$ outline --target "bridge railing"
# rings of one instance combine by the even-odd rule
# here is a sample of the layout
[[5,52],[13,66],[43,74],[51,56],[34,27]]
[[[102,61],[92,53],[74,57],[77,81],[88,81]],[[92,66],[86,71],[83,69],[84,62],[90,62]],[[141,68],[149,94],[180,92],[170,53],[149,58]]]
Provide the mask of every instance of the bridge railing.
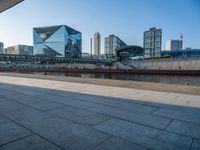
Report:
[[46,63],[44,62],[53,63],[84,63],[99,64],[97,63],[102,64],[111,64],[114,62],[110,60],[98,59],[77,59],[73,58],[57,57],[44,56],[34,55],[23,55],[7,54],[0,54],[0,61],[3,62],[9,62],[7,61],[12,62],[38,62],[42,63],[40,62]]

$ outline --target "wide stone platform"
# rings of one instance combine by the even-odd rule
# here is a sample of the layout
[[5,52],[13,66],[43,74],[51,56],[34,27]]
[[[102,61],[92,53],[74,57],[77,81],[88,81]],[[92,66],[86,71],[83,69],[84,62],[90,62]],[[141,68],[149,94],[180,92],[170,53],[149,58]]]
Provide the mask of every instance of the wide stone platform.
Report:
[[200,96],[173,93],[149,91],[134,89],[104,86],[76,83],[46,80],[15,77],[0,76],[0,150],[65,150],[129,150],[146,149],[189,150],[200,150]]

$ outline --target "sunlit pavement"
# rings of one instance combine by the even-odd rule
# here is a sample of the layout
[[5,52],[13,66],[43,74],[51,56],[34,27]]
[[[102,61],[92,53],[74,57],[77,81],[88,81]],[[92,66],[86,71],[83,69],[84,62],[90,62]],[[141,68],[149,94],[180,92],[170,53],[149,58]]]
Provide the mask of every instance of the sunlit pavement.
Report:
[[157,92],[133,89],[75,83],[25,78],[0,76],[0,150],[14,150],[18,149],[33,150],[37,149],[45,150],[50,149],[54,150],[59,149],[82,150],[86,149],[97,150],[126,150],[149,149],[197,150],[200,149],[200,96],[171,93]]

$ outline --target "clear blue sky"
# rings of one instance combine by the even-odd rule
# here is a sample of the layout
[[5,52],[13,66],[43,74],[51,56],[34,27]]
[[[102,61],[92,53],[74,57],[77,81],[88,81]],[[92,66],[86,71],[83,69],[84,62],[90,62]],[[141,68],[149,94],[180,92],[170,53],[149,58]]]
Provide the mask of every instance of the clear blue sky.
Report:
[[103,44],[104,38],[110,34],[115,34],[128,44],[143,45],[143,32],[151,27],[163,28],[163,48],[165,48],[166,39],[176,39],[180,37],[180,31],[183,35],[184,39],[184,47],[200,48],[200,0],[26,0],[15,7],[0,14],[0,41],[4,42],[5,47],[20,44],[26,44],[33,45],[32,32],[33,27],[54,25],[65,24],[74,28],[82,32],[83,44],[83,52],[90,52],[90,39],[96,31],[101,33],[103,38],[102,41],[102,50],[104,50]]

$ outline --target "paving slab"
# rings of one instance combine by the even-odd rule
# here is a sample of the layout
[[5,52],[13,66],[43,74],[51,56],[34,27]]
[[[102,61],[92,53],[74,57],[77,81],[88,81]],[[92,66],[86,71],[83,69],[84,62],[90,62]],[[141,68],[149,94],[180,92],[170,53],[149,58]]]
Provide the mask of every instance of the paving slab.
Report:
[[192,142],[192,138],[182,136],[153,128],[148,127],[125,121],[124,121],[117,119],[112,119],[96,126],[94,127],[97,129],[103,131],[107,133],[121,138],[130,141],[144,146],[149,148],[156,149],[162,149],[175,150],[173,149],[180,150],[188,150]]
[[67,106],[69,107],[59,108],[61,109],[55,109],[47,112],[49,112],[55,114],[59,116],[67,119],[72,120],[79,123],[88,125],[93,126],[91,125],[96,125],[109,119],[111,119],[111,117],[104,115],[89,111],[81,109],[76,108],[71,106],[72,107]]
[[16,141],[10,143],[2,146],[0,146],[0,150],[60,150],[62,149],[49,142],[36,135],[32,135],[27,137],[26,137]]
[[100,144],[104,141],[110,137],[110,135],[97,130],[92,128],[75,123],[71,121],[67,121],[67,120],[56,117],[52,118],[45,119],[39,122],[31,124],[30,128],[34,132],[55,144],[60,146],[65,149],[76,150],[83,150],[90,149]]
[[17,93],[23,94],[29,96],[33,96],[44,95],[48,93],[44,93],[41,91],[35,91],[31,89],[29,90],[20,91]]
[[171,120],[171,119],[166,118],[157,116],[149,115],[151,114],[142,113],[135,111],[131,111],[125,110],[118,108],[116,108],[109,106],[102,105],[84,101],[74,100],[76,101],[72,101],[68,102],[68,105],[85,109],[95,112],[111,116],[112,117],[118,118],[134,122],[138,123],[143,124],[157,128],[163,129],[168,125]]
[[128,141],[115,137],[112,137],[100,145],[95,148],[94,150],[147,150],[149,149],[141,146],[140,146]]
[[24,105],[13,101],[3,100],[4,101],[0,101],[0,114],[2,114],[11,119],[19,123],[24,125],[27,124],[31,124],[33,122],[37,122],[42,120],[46,118],[52,117],[52,115],[48,113],[43,112],[30,107]]
[[[43,96],[36,96],[35,98],[45,101],[47,101],[61,104],[64,105],[62,104],[66,105],[69,101],[73,100],[73,96],[76,94],[72,93],[67,94],[69,93],[67,92],[60,92],[63,94],[59,95],[58,92],[59,91],[54,91],[56,92],[53,92],[50,94]],[[56,93],[58,94],[55,94]]]
[[180,120],[185,121],[191,122],[194,123],[200,124],[200,114],[197,114],[195,113],[182,111],[178,109],[169,109],[161,108],[159,109],[152,114],[165,117],[167,117]]
[[22,99],[30,97],[30,96],[19,93],[17,93],[14,91],[10,91],[10,93],[7,93],[1,94],[1,98],[4,99],[9,100],[13,100]]
[[121,99],[121,100],[114,99],[106,97],[100,96],[88,95],[84,94],[81,96],[77,96],[73,98],[76,100],[85,100],[91,102],[102,104],[104,104],[110,106],[116,107],[118,108],[133,111],[131,110],[136,111],[148,113],[151,113],[158,109],[158,107],[155,107],[142,104],[139,104],[133,100],[128,100],[130,101],[126,100],[126,101]]
[[195,139],[192,145],[190,150],[200,150],[200,141],[196,140]]
[[[27,143],[36,141],[43,146],[49,145],[50,148],[56,145],[60,148],[65,149],[113,149],[130,149],[131,147],[134,149],[146,148],[155,149],[180,149],[182,150],[192,148],[199,149],[200,127],[199,121],[200,107],[200,96],[196,96],[176,93],[157,92],[134,89],[93,85],[77,83],[21,78],[1,76],[0,81],[0,114],[9,119],[1,119],[4,125],[0,127],[2,133],[9,129],[6,135],[8,140],[3,142],[4,148],[10,149],[15,146],[24,149],[28,147]],[[39,136],[28,139],[29,134],[23,134],[26,130]],[[40,149],[37,145],[31,149]],[[16,134],[16,138],[12,137]]]
[[176,120],[174,120],[167,128],[167,130],[172,132],[188,136],[195,138],[196,138],[200,139],[200,125],[198,124],[193,123],[189,122],[182,121]]
[[[51,101],[41,98],[46,96],[47,95],[44,95],[39,97],[33,96],[21,99],[17,99],[16,101],[29,106],[39,109],[43,111],[51,110],[54,109],[64,107],[65,105],[52,101]],[[58,97],[57,97],[58,99],[60,98]]]
[[30,131],[15,123],[0,115],[0,146],[2,145],[16,140],[32,134]]

